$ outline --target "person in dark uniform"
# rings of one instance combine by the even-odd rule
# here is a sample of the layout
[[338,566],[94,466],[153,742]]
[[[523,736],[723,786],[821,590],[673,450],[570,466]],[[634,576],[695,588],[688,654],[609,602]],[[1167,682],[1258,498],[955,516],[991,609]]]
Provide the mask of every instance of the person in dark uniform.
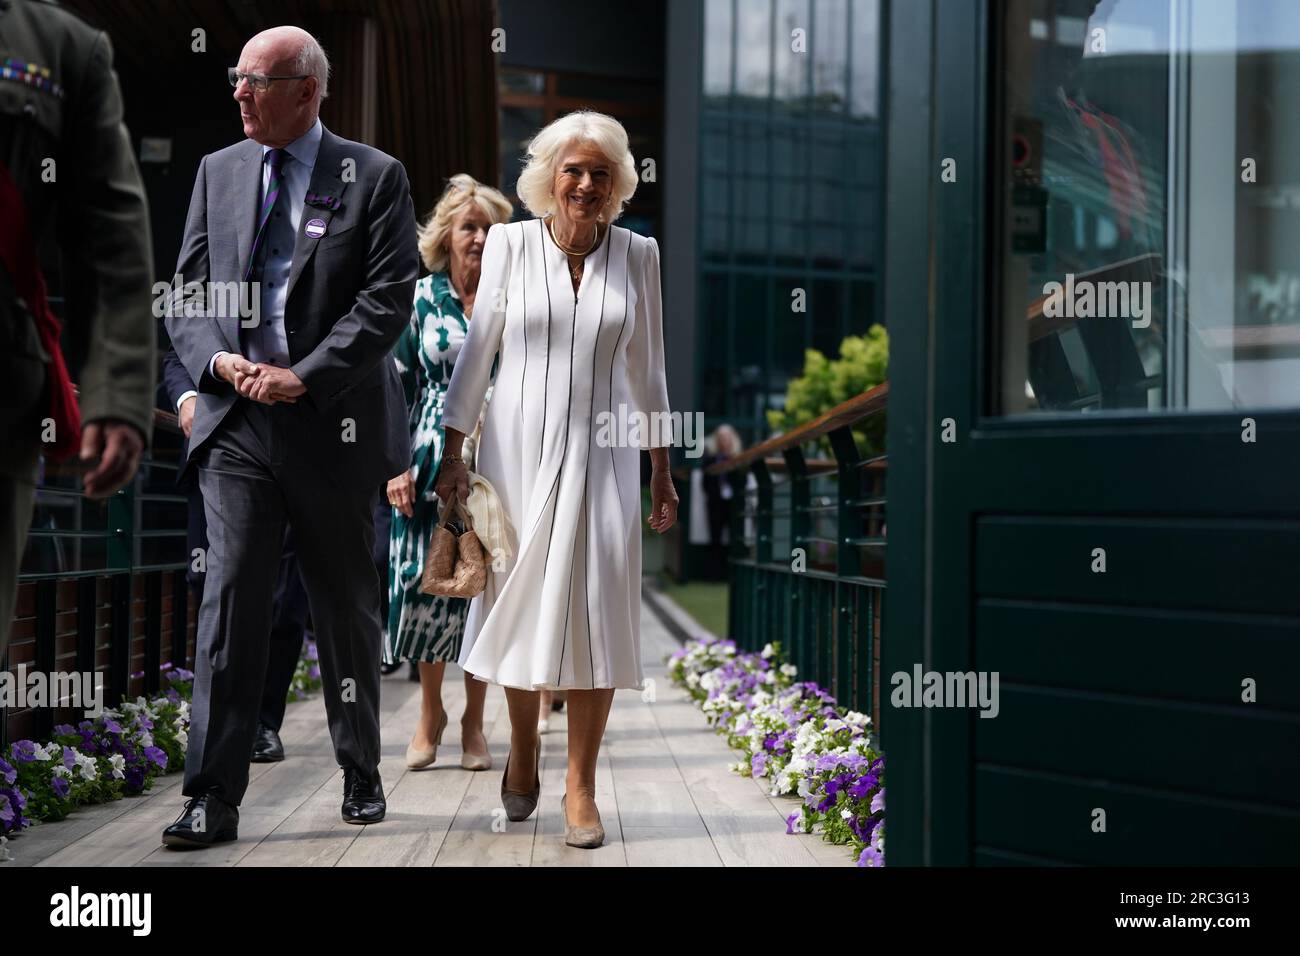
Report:
[[[106,498],[132,479],[150,435],[156,368],[156,333],[151,306],[151,246],[146,196],[122,115],[122,104],[108,37],[47,0],[0,0],[0,658],[7,648],[17,577],[33,507],[38,457],[43,451],[78,454],[83,462],[85,493],[92,498]],[[36,251],[52,225],[63,260],[61,274],[75,279],[65,283],[66,367],[59,346],[59,323],[49,308]],[[76,415],[66,368],[79,369],[81,434],[77,445]]]
[[[277,575],[266,672],[256,732],[250,758],[255,763],[282,761],[285,755],[279,732],[285,715],[288,693],[301,655],[309,611],[308,599],[301,577],[293,534],[290,528],[286,533]],[[175,411],[186,442],[181,452],[184,456],[192,430],[198,392],[173,347],[163,359],[163,385],[169,406]],[[187,497],[187,553],[192,556],[198,548],[206,554],[208,548],[207,525],[203,500],[198,481],[192,471],[182,470],[176,481]],[[197,605],[202,603],[206,564],[191,560],[187,572],[187,580]]]

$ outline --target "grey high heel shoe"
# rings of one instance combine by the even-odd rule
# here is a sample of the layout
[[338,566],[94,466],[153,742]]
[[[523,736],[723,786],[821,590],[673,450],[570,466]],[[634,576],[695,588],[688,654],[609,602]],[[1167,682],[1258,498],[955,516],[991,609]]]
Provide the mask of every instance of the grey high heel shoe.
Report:
[[522,794],[507,790],[507,785],[510,756],[508,755],[502,779],[500,795],[509,820],[515,822],[526,820],[535,810],[540,796],[540,760],[541,742],[538,741],[536,752],[536,766],[534,786],[530,792]]
[[594,827],[581,827],[570,825],[568,821],[566,808],[567,794],[562,798],[561,805],[566,830],[565,843],[570,846],[580,848],[596,848],[602,845],[605,839],[605,831],[603,825],[598,822]]

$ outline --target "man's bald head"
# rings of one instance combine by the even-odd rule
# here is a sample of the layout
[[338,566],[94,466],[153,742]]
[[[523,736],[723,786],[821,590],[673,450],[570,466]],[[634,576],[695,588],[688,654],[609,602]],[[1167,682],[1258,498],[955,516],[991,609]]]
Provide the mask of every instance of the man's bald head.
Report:
[[235,89],[235,99],[239,102],[245,134],[263,145],[284,146],[305,133],[317,121],[321,100],[326,96],[330,69],[326,54],[312,35],[295,26],[279,26],[261,32],[248,41],[243,50],[237,68],[239,72],[281,78],[272,81],[265,92],[253,91],[246,82]]

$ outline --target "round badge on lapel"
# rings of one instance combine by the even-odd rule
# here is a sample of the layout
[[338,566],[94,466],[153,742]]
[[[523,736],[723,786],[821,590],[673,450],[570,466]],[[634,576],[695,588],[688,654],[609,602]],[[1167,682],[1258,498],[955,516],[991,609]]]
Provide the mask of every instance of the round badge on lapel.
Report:
[[305,227],[305,234],[310,238],[317,239],[325,235],[326,231],[326,222],[322,219],[317,218],[309,221]]

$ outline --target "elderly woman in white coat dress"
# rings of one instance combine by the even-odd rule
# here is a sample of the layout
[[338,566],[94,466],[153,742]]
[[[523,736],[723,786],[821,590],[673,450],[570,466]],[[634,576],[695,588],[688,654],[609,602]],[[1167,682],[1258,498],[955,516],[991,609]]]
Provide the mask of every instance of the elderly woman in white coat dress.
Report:
[[505,568],[492,568],[484,593],[472,601],[459,662],[470,674],[505,686],[513,734],[500,794],[510,820],[527,819],[539,798],[538,691],[568,690],[568,764],[563,809],[569,846],[598,847],[605,837],[594,797],[597,757],[615,688],[643,688],[639,641],[641,563],[640,448],[648,449],[653,465],[650,527],[661,534],[675,524],[678,501],[669,472],[668,446],[673,436],[646,424],[667,419],[658,244],[613,224],[636,188],[637,176],[624,127],[611,117],[582,110],[558,119],[532,139],[518,185],[519,199],[538,219],[492,226],[486,239],[476,313],[449,384],[443,416],[446,439],[435,493],[444,502],[468,496],[467,469],[458,452],[479,418],[495,355],[500,359],[477,450],[476,470],[492,483],[515,531],[518,547]]

